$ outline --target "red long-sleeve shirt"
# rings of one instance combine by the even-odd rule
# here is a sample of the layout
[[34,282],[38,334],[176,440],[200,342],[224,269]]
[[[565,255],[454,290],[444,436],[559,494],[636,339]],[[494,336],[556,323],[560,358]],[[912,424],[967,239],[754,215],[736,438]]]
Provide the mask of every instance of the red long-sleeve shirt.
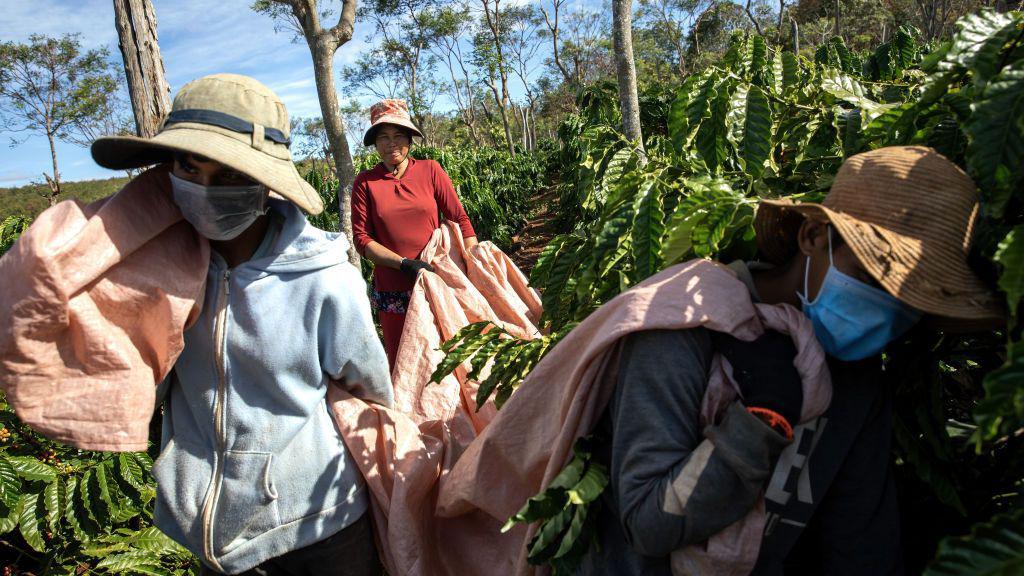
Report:
[[[353,183],[351,208],[354,240],[357,251],[362,255],[370,241],[376,241],[404,258],[415,259],[440,225],[439,211],[447,219],[458,224],[465,239],[476,234],[448,176],[435,160],[416,160],[410,157],[405,173],[399,178],[394,177],[382,164],[360,173]],[[399,270],[378,266],[375,269],[375,288],[379,291],[406,291],[412,289],[414,281]]]

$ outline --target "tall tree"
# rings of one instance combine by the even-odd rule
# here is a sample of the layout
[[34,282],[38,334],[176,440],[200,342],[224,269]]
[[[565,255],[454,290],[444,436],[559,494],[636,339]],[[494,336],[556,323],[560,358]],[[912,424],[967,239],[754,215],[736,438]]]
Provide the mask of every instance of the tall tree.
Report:
[[115,20],[134,117],[137,135],[144,137],[154,137],[171,108],[170,89],[165,77],[165,71],[158,43],[156,16],[150,0],[114,0]]
[[[333,74],[334,55],[338,48],[352,39],[356,9],[356,0],[342,0],[337,21],[334,26],[323,28],[321,21],[333,16],[335,11],[318,6],[317,0],[256,0],[252,7],[258,12],[266,14],[298,33],[305,39],[312,55],[314,74],[325,129],[329,138],[339,185],[339,218],[342,230],[348,237],[352,239],[351,208],[351,190],[355,175],[353,162],[339,105]],[[352,242],[349,252],[349,261],[359,267],[359,257]]]
[[562,60],[570,62],[570,71],[575,79],[575,85],[579,87],[604,77],[611,76],[614,72],[614,66],[609,48],[607,31],[611,25],[604,12],[591,11],[579,4],[574,10],[566,14],[563,24]]
[[109,96],[117,91],[117,83],[108,61],[109,53],[104,49],[96,49],[83,52],[77,35],[66,35],[60,38],[32,34],[28,43],[0,42],[0,129],[17,134],[28,133],[20,139],[13,136],[12,144],[19,143],[33,133],[46,135],[49,143],[52,163],[52,174],[43,174],[49,189],[45,196],[51,206],[56,204],[61,191],[61,181],[56,148],[56,141],[71,141],[92,127],[106,115],[110,108]]
[[566,84],[572,84],[575,79],[563,62],[561,56],[562,51],[559,36],[560,31],[559,22],[560,10],[567,0],[552,0],[553,2],[551,11],[545,6],[541,4],[540,9],[545,21],[552,44],[552,62],[562,77]]
[[500,5],[501,0],[481,0],[485,33],[477,35],[475,43],[478,61],[487,74],[485,79],[492,92],[501,117],[506,139],[506,143],[510,154],[515,155],[515,148],[511,133],[509,82],[508,64],[506,60],[505,37],[507,33],[505,28],[503,11]]
[[475,107],[476,87],[471,75],[472,66],[463,52],[463,40],[471,31],[473,20],[465,5],[444,6],[433,13],[431,19],[432,35],[436,40],[432,47],[435,55],[447,68],[451,82],[447,84],[450,94],[458,109],[460,121],[464,124],[473,142],[478,145],[482,142],[478,134]]
[[[659,78],[673,70],[681,76],[687,72],[686,53],[686,38],[687,30],[691,29],[698,15],[702,13],[710,3],[708,0],[640,0],[636,16],[636,36],[634,40],[644,44],[648,49],[641,53],[636,41],[634,45],[638,60],[652,68]],[[650,69],[642,69],[642,74]]]
[[358,14],[361,22],[372,22],[373,30],[367,41],[378,40],[379,44],[370,54],[372,61],[366,70],[389,75],[388,67],[400,73],[402,91],[410,109],[410,113],[415,124],[429,134],[424,124],[433,104],[431,80],[430,75],[436,65],[437,57],[431,50],[436,41],[435,29],[432,25],[435,10],[440,6],[438,0],[371,0],[359,9]]
[[612,0],[613,14],[613,38],[620,105],[621,109],[624,135],[629,139],[636,142],[642,158],[644,149],[640,121],[635,67],[632,44],[632,0]]

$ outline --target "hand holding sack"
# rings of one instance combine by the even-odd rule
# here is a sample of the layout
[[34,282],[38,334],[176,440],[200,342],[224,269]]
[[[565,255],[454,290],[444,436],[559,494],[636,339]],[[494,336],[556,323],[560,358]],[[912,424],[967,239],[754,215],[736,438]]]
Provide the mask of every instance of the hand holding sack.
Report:
[[414,279],[417,277],[420,270],[426,270],[430,272],[435,272],[434,267],[427,263],[421,260],[407,259],[403,259],[400,266],[400,270],[407,275]]

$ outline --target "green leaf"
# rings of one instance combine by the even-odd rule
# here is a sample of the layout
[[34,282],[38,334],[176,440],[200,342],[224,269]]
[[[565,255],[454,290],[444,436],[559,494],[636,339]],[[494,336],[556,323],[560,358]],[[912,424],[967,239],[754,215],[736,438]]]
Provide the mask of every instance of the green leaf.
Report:
[[7,456],[7,459],[18,475],[27,480],[40,480],[46,482],[51,482],[55,480],[57,476],[56,471],[50,466],[30,456]]
[[114,500],[111,494],[111,487],[108,482],[107,471],[107,462],[103,462],[94,469],[94,476],[96,480],[96,484],[98,489],[98,495],[100,499],[106,506],[108,511],[113,511],[116,507]]
[[155,567],[159,567],[161,562],[160,557],[148,551],[140,550],[138,551],[131,551],[106,557],[99,562],[95,568],[98,570],[102,569],[112,573],[122,573],[131,572],[147,568],[151,570]]
[[530,523],[549,518],[553,516],[566,507],[568,501],[565,490],[560,488],[549,488],[540,494],[530,498],[524,506],[506,522],[501,531],[505,533],[517,523]]
[[584,506],[576,506],[571,523],[562,538],[558,548],[555,553],[553,558],[563,558],[576,548],[577,541],[583,533],[588,516],[588,507]]
[[589,454],[583,454],[577,453],[574,449],[574,454],[567,465],[563,469],[552,481],[549,485],[549,489],[556,488],[567,490],[576,486],[581,480],[589,458]]
[[46,514],[40,508],[39,494],[33,493],[26,493],[21,496],[19,523],[19,529],[26,542],[35,550],[41,552],[46,552],[46,545],[40,529],[42,522],[42,517]]
[[130,542],[134,548],[150,552],[157,555],[178,554],[187,554],[187,550],[171,539],[162,532],[158,528],[150,526],[141,530],[133,536]]
[[917,55],[917,45],[909,29],[905,26],[900,26],[897,30],[892,41],[893,54],[895,63],[899,66],[900,71],[905,70],[913,66]]
[[528,559],[531,564],[541,564],[550,560],[559,549],[563,536],[568,529],[575,514],[574,510],[576,507],[568,506],[542,524],[536,535],[530,542]]
[[43,498],[47,514],[47,524],[51,532],[56,531],[66,505],[65,500],[65,489],[63,484],[59,479],[46,485],[43,494]]
[[[1001,215],[1011,190],[1024,173],[1019,167],[1024,166],[1024,91],[1024,60],[1006,68],[990,82],[973,106],[973,114],[963,129],[970,139],[967,150],[967,162],[970,173],[988,199],[990,213],[997,217]],[[1009,171],[1014,177],[1005,182],[1000,182],[997,176],[1001,171]]]
[[454,371],[477,352],[481,347],[489,341],[500,336],[500,332],[489,333],[482,336],[481,331],[488,327],[494,325],[489,322],[479,322],[465,326],[449,340],[442,344],[441,349],[447,353],[444,359],[440,362],[431,375],[430,383],[438,383]]
[[1010,353],[1007,363],[999,369],[988,374],[984,381],[985,397],[976,404],[973,416],[978,426],[977,434],[978,440],[989,441],[1010,434],[1024,426],[1024,388],[1021,384],[1024,380],[1024,342],[1013,342],[1010,347]]
[[602,187],[606,189],[611,189],[617,184],[622,176],[635,159],[636,154],[634,148],[626,146],[621,148],[610,156],[602,178]]
[[713,88],[710,94],[712,98],[709,104],[708,115],[701,123],[696,135],[695,142],[697,150],[707,166],[709,172],[716,173],[724,165],[728,158],[726,118],[730,109],[729,105],[732,92],[736,84],[728,78]]
[[117,455],[118,471],[121,478],[127,484],[134,488],[141,493],[144,487],[143,469],[137,460],[130,454],[121,453]]
[[[98,526],[103,526],[103,514],[98,510],[97,503],[95,483],[93,479],[94,472],[90,469],[85,472],[79,479],[78,486],[78,496],[75,500],[81,503],[82,511],[84,511],[87,518],[91,520]],[[76,508],[76,512],[81,511]]]
[[843,151],[844,157],[848,157],[857,153],[860,149],[861,125],[861,113],[860,109],[844,110],[841,114],[837,109],[837,118],[839,125],[840,136],[842,140]]
[[[693,124],[690,115],[690,107],[691,99],[695,96],[700,96],[694,94],[697,85],[702,75],[692,75],[685,80],[678,90],[669,110],[668,125],[668,131],[673,147],[677,155],[683,155],[698,125]],[[698,123],[702,115],[701,113],[698,117]]]
[[596,462],[591,462],[583,476],[577,484],[567,492],[569,500],[572,504],[581,505],[590,503],[597,499],[604,490],[609,481],[608,471],[604,466]]
[[746,115],[744,125],[744,132],[741,149],[746,171],[752,178],[759,178],[764,170],[764,165],[771,153],[772,147],[772,130],[773,124],[771,110],[767,97],[759,87],[751,86],[747,94],[746,105]]
[[994,256],[994,260],[1002,266],[1002,272],[999,279],[999,288],[1006,293],[1008,306],[1012,315],[1016,315],[1017,308],[1024,295],[1024,225],[1019,225],[1008,233],[999,245],[998,249]]
[[[710,117],[712,104],[718,94],[715,88],[719,77],[715,74],[708,74],[706,79],[697,91],[693,93],[687,103],[687,134],[686,143],[695,134],[703,120]],[[682,146],[678,150],[682,153]]]
[[[958,20],[956,26],[958,30],[952,40],[950,48],[939,66],[939,70],[949,70],[956,67],[971,68],[981,52],[990,52],[994,49],[993,38],[997,44],[1002,36],[1001,31],[1015,24],[1012,15],[1000,13],[988,8],[984,8],[977,12],[968,14]],[[983,64],[983,70],[990,70],[989,66]],[[991,55],[986,55],[987,60]]]
[[869,97],[864,87],[856,80],[850,76],[837,70],[826,68],[821,73],[821,85],[824,90],[835,97],[867,111],[879,111],[884,106]]
[[925,572],[925,576],[1014,576],[1024,573],[1024,508],[1010,513],[997,515],[989,521],[974,526],[970,535],[962,537],[947,538],[941,542],[936,558]]
[[648,180],[641,187],[634,204],[635,213],[631,230],[632,238],[632,250],[635,270],[638,278],[645,278],[655,273],[660,268],[660,242],[664,229],[661,190],[657,177]]
[[15,506],[20,499],[21,493],[22,481],[6,454],[0,454],[0,501],[8,508]]
[[80,507],[78,493],[78,478],[73,476],[67,478],[65,489],[65,496],[64,500],[65,506],[64,513],[64,517],[68,522],[71,527],[76,539],[80,541],[85,541],[89,538],[86,534],[85,526],[83,526],[85,513]]
[[4,506],[0,506],[0,535],[2,535],[12,531],[17,527],[20,517],[20,494],[18,500],[13,506],[8,507]]
[[783,88],[786,93],[790,92],[798,86],[800,81],[800,70],[798,57],[793,53],[787,51],[782,53]]
[[749,40],[745,62],[745,66],[747,77],[756,83],[759,79],[762,83],[767,71],[767,46],[763,37],[754,34]]

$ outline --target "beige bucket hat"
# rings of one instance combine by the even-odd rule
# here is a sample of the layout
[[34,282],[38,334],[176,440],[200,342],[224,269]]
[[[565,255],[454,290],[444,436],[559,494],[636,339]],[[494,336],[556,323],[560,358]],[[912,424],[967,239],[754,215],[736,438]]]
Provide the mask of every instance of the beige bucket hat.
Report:
[[967,258],[979,208],[979,196],[975,184],[959,167],[931,148],[916,146],[885,147],[853,156],[843,163],[823,203],[799,203],[788,200],[762,200],[755,218],[758,248],[768,261],[782,262],[792,255],[796,247],[796,234],[805,216],[830,222],[866,269],[885,290],[907,304],[938,318],[938,325],[950,327],[960,324],[977,325],[986,321],[998,322],[1006,318],[1002,299],[973,273],[968,265]]
[[370,107],[371,125],[364,134],[363,146],[373,146],[376,131],[382,124],[391,124],[407,128],[416,136],[423,138],[423,133],[412,123],[407,104],[403,99],[385,99]]
[[176,95],[171,111],[158,134],[150,139],[132,136],[102,137],[92,143],[91,152],[95,161],[103,167],[120,170],[145,166],[169,161],[174,152],[187,152],[210,158],[248,176],[297,205],[309,214],[317,214],[323,211],[323,203],[315,189],[299,176],[290,154],[290,126],[286,108],[276,94],[255,79],[236,74],[217,74],[197,79],[185,85]]

